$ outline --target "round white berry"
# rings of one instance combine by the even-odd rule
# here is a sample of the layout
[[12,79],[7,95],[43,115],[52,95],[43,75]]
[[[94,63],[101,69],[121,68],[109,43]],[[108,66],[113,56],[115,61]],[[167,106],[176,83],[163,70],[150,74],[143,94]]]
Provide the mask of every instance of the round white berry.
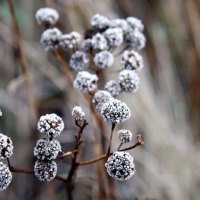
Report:
[[83,93],[91,93],[95,91],[97,87],[97,83],[98,79],[97,75],[89,73],[90,72],[84,71],[82,71],[78,73],[74,81],[74,85],[73,83],[75,89]]
[[108,51],[104,51],[97,53],[94,58],[94,60],[95,66],[101,69],[107,68],[112,66],[114,62],[114,58],[113,54]]
[[38,140],[36,145],[34,149],[34,156],[35,156],[40,160],[44,160],[48,161],[51,160],[55,160],[57,157],[59,153],[60,151],[61,153],[61,146],[59,141],[55,140],[50,140],[47,138],[43,138],[39,140]]
[[92,101],[96,108],[96,110],[100,112],[102,107],[104,103],[108,102],[110,99],[111,98],[112,98],[111,94],[107,91],[103,90],[100,90],[95,93]]
[[121,88],[118,82],[114,80],[111,80],[107,82],[105,86],[105,91],[106,89],[109,93],[110,91],[110,94],[114,97],[118,96],[121,92]]
[[82,71],[88,67],[89,65],[89,59],[87,57],[86,53],[85,53],[81,51],[77,51],[73,54],[72,55],[70,59],[70,64],[69,62],[70,67],[76,71]]
[[62,34],[60,30],[56,28],[51,28],[53,29],[48,29],[42,33],[44,34],[41,35],[41,39],[40,41],[44,46],[46,51],[47,50],[53,50],[58,48],[59,46],[59,41]]
[[57,173],[57,165],[55,161],[40,161],[38,159],[35,163],[34,168],[34,172],[36,177],[41,181],[50,181],[55,178],[55,177]]
[[0,163],[0,191],[5,190],[11,182],[12,180],[12,175],[9,169],[6,165],[1,162]]
[[134,159],[133,158],[128,152],[122,152],[116,151],[110,156],[109,157],[105,165],[106,168],[109,175],[114,178],[120,181],[124,181],[127,180],[134,175],[135,171]]
[[120,72],[119,75],[118,79],[120,87],[121,87],[122,91],[129,93],[136,92],[138,91],[140,84],[140,79],[138,75],[134,71],[130,70],[124,70]]
[[60,135],[64,128],[64,123],[61,117],[54,113],[50,114],[48,114],[41,116],[38,122],[38,129],[40,132],[45,134],[50,140]]
[[141,55],[137,52],[133,50],[128,50],[124,51],[121,57],[121,63],[125,69],[134,70],[139,70],[143,68],[143,60]]
[[109,101],[103,104],[101,110],[101,114],[104,119],[108,122],[112,124],[116,124],[122,122],[123,122],[129,119],[131,115],[131,112],[127,105],[123,102],[120,102],[122,101],[116,99],[110,98]]
[[9,158],[13,153],[13,148],[14,150],[13,144],[11,139],[5,135],[1,133],[0,134],[0,159],[2,159]]
[[38,10],[37,11],[35,15],[35,17],[37,21],[38,24],[41,25],[47,26],[56,24],[56,22],[57,22],[59,18],[59,14],[58,13],[55,9],[46,7],[47,8],[41,8]]
[[123,143],[129,143],[132,139],[132,132],[130,130],[122,129],[117,132],[119,140]]

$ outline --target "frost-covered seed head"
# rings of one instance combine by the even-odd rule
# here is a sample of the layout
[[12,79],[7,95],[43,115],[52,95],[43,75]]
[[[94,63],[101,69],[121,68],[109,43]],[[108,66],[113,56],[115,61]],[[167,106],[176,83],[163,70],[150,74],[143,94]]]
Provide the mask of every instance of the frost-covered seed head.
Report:
[[146,43],[146,39],[143,33],[139,31],[136,30],[134,31],[131,30],[125,34],[125,41],[127,42],[131,49],[136,50],[134,51],[139,51],[143,49],[145,47]]
[[108,49],[108,44],[106,38],[104,37],[105,36],[99,33],[95,34],[92,38],[92,42],[91,40],[92,44],[92,50],[96,52],[102,51]]
[[133,50],[128,50],[124,51],[124,52],[121,57],[121,63],[125,69],[134,70],[139,70],[143,68],[143,59],[141,55],[135,51]]
[[77,51],[73,54],[72,55],[70,59],[70,64],[69,62],[70,67],[76,71],[82,71],[88,67],[89,65],[89,60],[86,53],[85,53],[81,51]]
[[115,28],[121,28],[123,32],[124,33],[125,33],[129,30],[129,26],[126,20],[122,19],[113,19],[111,22],[111,23],[110,27]]
[[114,62],[114,58],[113,54],[108,51],[104,51],[97,53],[94,58],[94,60],[95,66],[101,69],[107,68],[112,66]]
[[61,153],[61,146],[59,141],[55,140],[50,140],[46,138],[41,138],[43,139],[38,140],[36,145],[34,149],[34,156],[35,156],[40,160],[44,160],[48,161],[51,160],[55,160],[57,157],[59,153],[60,151]]
[[122,122],[123,122],[129,119],[131,115],[131,112],[127,105],[119,100],[111,98],[108,102],[103,104],[101,110],[101,114],[104,119],[108,122],[112,124],[116,124]]
[[61,117],[54,113],[50,114],[48,114],[41,116],[38,122],[38,126],[37,124],[38,129],[40,132],[45,134],[50,140],[60,135],[64,128],[64,123]]
[[57,165],[55,161],[43,161],[37,160],[35,163],[34,168],[34,172],[36,177],[41,181],[50,181],[55,178],[55,177],[57,173]]
[[123,42],[123,32],[121,28],[111,28],[107,29],[104,33],[104,37],[105,36],[108,42],[108,45],[111,47],[115,47],[120,46]]
[[135,17],[129,17],[125,20],[127,20],[128,25],[131,25],[129,26],[135,30],[143,31],[144,30],[144,26],[141,20]]
[[59,41],[62,34],[60,30],[56,28],[51,28],[53,29],[48,29],[45,31],[43,33],[41,37],[41,38],[40,42],[44,45],[45,49],[46,50],[50,50],[57,49],[59,46]]
[[107,91],[103,90],[100,90],[96,92],[94,96],[92,101],[96,108],[96,110],[100,112],[102,107],[104,103],[108,102],[110,99],[111,98],[112,98],[111,94]]
[[133,157],[127,152],[120,152],[116,151],[110,156],[109,157],[105,165],[105,166],[107,169],[108,174],[112,177],[120,181],[124,181],[127,180],[133,176],[135,172],[135,168],[134,161]]
[[84,71],[82,71],[78,73],[75,80],[74,79],[74,84],[73,84],[75,89],[83,93],[91,93],[95,91],[97,87],[97,83],[98,79],[97,75],[89,73],[90,72]]
[[47,8],[41,8],[38,10],[37,11],[35,15],[35,17],[37,21],[38,24],[41,25],[47,26],[56,24],[56,22],[57,22],[59,18],[59,14],[58,13],[55,9],[46,7]]
[[12,180],[12,175],[9,169],[6,165],[1,162],[0,163],[0,191],[5,190],[11,182]]
[[82,126],[85,120],[85,113],[83,112],[81,107],[77,106],[75,106],[72,111],[72,116],[77,123],[81,126]]
[[119,140],[124,144],[125,143],[129,143],[132,139],[132,132],[130,130],[122,129],[117,132]]
[[96,14],[92,17],[91,22],[91,24],[95,29],[100,30],[104,30],[109,27],[110,23],[110,20],[106,17],[102,15],[98,14]]
[[138,75],[134,71],[130,70],[124,70],[120,72],[118,79],[120,86],[122,89],[122,91],[129,93],[136,92],[138,91],[140,84],[140,79]]
[[1,133],[0,134],[0,159],[2,159],[9,158],[13,153],[13,147],[14,149],[12,142],[12,140],[8,137],[5,135]]
[[106,90],[114,97],[118,96],[121,92],[121,88],[118,82],[114,80],[111,80],[107,82],[105,86],[105,90]]
[[77,32],[72,32],[68,34],[65,34],[61,35],[59,42],[59,45],[65,50],[72,50],[78,48],[79,44],[80,46],[81,40],[81,35]]

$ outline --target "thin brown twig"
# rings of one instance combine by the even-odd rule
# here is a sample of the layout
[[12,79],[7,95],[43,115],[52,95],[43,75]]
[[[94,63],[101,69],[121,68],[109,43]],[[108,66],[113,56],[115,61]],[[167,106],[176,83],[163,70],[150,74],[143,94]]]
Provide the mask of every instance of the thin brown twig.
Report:
[[119,151],[123,144],[123,143],[122,141],[117,149]]
[[16,47],[18,51],[19,55],[19,59],[22,72],[23,77],[25,82],[25,86],[27,94],[28,100],[29,103],[32,111],[34,121],[36,120],[38,115],[37,110],[36,102],[35,101],[31,87],[31,83],[30,80],[28,67],[24,54],[21,42],[21,38],[19,26],[17,20],[17,19],[13,2],[13,0],[7,0],[9,9],[11,16],[14,30],[15,34],[15,37]]
[[107,154],[108,156],[110,154],[112,142],[113,135],[115,126],[116,126],[116,124],[112,124],[110,137],[109,142],[109,144]]
[[[8,166],[11,172],[16,173],[30,174],[34,174],[34,171],[29,169],[17,168],[12,166],[8,157],[7,160]],[[56,179],[64,182],[67,180],[62,177],[58,175],[54,178]]]
[[72,83],[73,81],[73,76],[69,69],[69,67],[64,60],[60,54],[59,50],[55,50],[54,52],[53,50],[53,54],[56,59],[60,65],[64,73],[68,80]]
[[101,155],[93,159],[84,161],[77,163],[81,166],[88,165],[96,162],[106,158],[107,156],[107,154],[102,154],[104,155]]
[[[77,161],[77,157],[79,153],[80,148],[82,141],[82,136],[84,128],[89,124],[85,120],[82,126],[77,126],[80,128],[79,131],[78,135],[74,138],[76,138],[76,143],[74,149],[74,151],[77,150],[77,151],[73,153],[75,154],[74,155],[72,159],[71,166],[69,171],[68,176],[65,182],[66,182],[67,191],[68,199],[71,200],[73,199],[73,192],[75,179],[75,175],[79,165]],[[76,125],[78,125],[77,122]]]

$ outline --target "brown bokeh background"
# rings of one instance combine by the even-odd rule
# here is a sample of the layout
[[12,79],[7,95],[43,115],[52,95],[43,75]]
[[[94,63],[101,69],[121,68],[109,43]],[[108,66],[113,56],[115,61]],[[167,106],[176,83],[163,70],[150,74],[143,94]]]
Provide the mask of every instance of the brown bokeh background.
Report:
[[[145,34],[147,38],[147,46],[142,52],[144,59],[145,66],[140,75],[142,84],[138,93],[129,95],[125,94],[120,96],[131,108],[133,114],[132,119],[117,128],[128,128],[134,132],[140,132],[143,136],[145,144],[130,152],[135,157],[136,173],[131,179],[125,182],[114,182],[112,188],[115,194],[116,199],[123,200],[141,199],[174,200],[200,200],[200,151],[199,147],[200,135],[200,39],[200,0],[170,0],[166,1],[156,0],[60,0],[39,1],[27,0],[16,0],[14,2],[22,39],[22,44],[24,55],[27,61],[31,80],[32,94],[36,101],[39,115],[50,112],[55,112],[63,117],[65,121],[65,132],[58,138],[62,143],[63,150],[70,150],[73,146],[73,140],[74,134],[77,130],[71,118],[71,111],[74,105],[82,105],[90,123],[85,132],[85,142],[81,154],[83,159],[88,159],[99,153],[96,147],[98,140],[98,127],[96,127],[87,103],[81,95],[72,88],[62,72],[58,64],[50,53],[45,52],[39,41],[43,29],[37,25],[34,17],[36,9],[48,5],[58,10],[61,15],[58,26],[63,32],[78,31],[83,34],[85,29],[90,28],[90,18],[96,13],[100,13],[110,17],[120,17],[135,16],[143,20],[145,27]],[[36,141],[36,122],[28,102],[19,60],[19,53],[16,48],[10,14],[6,0],[0,0],[0,105],[3,115],[0,120],[0,131],[12,138],[15,148],[11,161],[13,165],[32,169],[34,160],[32,151]],[[55,180],[49,183],[41,183],[32,175],[13,174],[13,180],[8,189],[0,193],[0,198],[8,200],[22,199],[66,199],[64,186],[59,181]],[[84,167],[78,170],[75,193],[75,199],[103,199],[101,192],[102,185],[109,187],[100,176],[99,169],[104,163]],[[59,167],[59,174],[64,175],[69,167],[70,159],[66,159],[63,165]],[[105,71],[105,79],[116,76],[116,71]],[[119,62],[117,58],[114,65],[119,66]],[[119,145],[116,136],[114,145]],[[67,63],[68,58],[66,54],[65,58]]]

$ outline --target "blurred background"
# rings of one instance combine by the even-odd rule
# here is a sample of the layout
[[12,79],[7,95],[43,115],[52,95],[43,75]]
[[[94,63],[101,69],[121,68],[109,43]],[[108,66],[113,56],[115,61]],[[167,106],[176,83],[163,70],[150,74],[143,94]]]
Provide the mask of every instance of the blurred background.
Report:
[[[64,0],[35,1],[31,0],[16,0],[14,3],[21,32],[23,53],[28,66],[32,89],[31,93],[37,107],[38,114],[36,116],[28,101],[17,48],[11,18],[6,0],[0,0],[0,105],[3,115],[0,119],[0,131],[13,139],[15,150],[10,162],[15,166],[32,169],[34,164],[33,149],[38,135],[36,129],[37,117],[45,113],[55,112],[64,118],[66,130],[59,138],[64,151],[72,149],[74,142],[74,134],[77,130],[71,117],[71,110],[76,105],[82,105],[90,123],[85,132],[84,146],[81,152],[81,159],[89,159],[99,154],[97,146],[99,140],[97,136],[99,130],[91,115],[89,105],[82,96],[72,88],[69,82],[65,77],[57,62],[50,53],[45,52],[39,41],[43,29],[37,25],[34,16],[37,9],[41,7],[50,6],[58,10],[61,15],[58,26],[63,32],[78,31],[83,34],[86,29],[90,28],[90,19],[96,12],[112,18],[134,16],[139,18],[144,22],[147,41],[147,46],[142,52],[144,59],[145,66],[140,73],[141,81],[141,88],[137,94],[124,94],[119,97],[129,105],[134,116],[125,123],[121,124],[118,128],[126,128],[142,134],[145,144],[129,152],[135,157],[136,173],[130,180],[123,182],[113,181],[112,188],[116,199],[125,200],[200,200],[200,151],[199,147],[200,135],[200,37],[200,0],[170,0],[166,1],[156,0]],[[65,188],[62,182],[55,180],[49,183],[41,183],[33,175],[19,174],[13,174],[13,181],[6,191],[0,192],[0,199],[10,200],[21,199],[53,200],[60,199],[66,199]],[[105,181],[106,177],[99,172],[105,163],[101,162],[80,168],[77,174],[76,185],[74,195],[76,199],[107,199],[101,192],[107,190],[111,186]],[[59,173],[65,177],[70,165],[70,161],[68,157],[59,168]],[[115,72],[111,73],[105,73],[105,79],[116,76]],[[109,126],[105,124],[107,136],[109,137]],[[118,141],[115,136],[114,146],[118,146]],[[119,61],[115,61],[116,67],[120,65]],[[66,63],[69,55],[65,55]]]

